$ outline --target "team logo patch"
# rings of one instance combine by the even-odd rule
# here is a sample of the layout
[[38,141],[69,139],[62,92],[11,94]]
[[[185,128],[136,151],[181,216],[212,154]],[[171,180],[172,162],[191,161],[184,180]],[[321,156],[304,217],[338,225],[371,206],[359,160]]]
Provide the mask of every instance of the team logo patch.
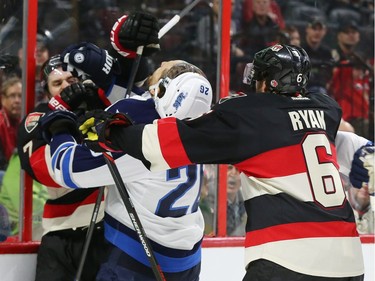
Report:
[[26,118],[25,123],[25,130],[29,133],[31,133],[38,125],[39,119],[45,114],[41,112],[32,112],[34,113],[30,113]]
[[278,86],[278,82],[275,80],[271,80],[270,83],[271,86],[275,88],[276,87]]
[[82,63],[85,59],[85,57],[83,53],[76,53],[74,56],[74,61],[79,64]]
[[283,47],[284,46],[278,44],[271,47],[272,52],[273,51],[276,52],[280,51]]

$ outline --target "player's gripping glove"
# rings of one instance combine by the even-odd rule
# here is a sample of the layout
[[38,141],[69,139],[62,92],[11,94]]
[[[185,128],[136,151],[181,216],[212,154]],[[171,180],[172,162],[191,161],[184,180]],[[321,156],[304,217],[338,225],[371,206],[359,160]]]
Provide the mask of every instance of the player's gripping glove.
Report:
[[95,84],[91,82],[86,81],[82,84],[84,84],[85,90],[85,94],[83,98],[86,106],[85,108],[88,112],[89,111],[97,109],[104,109],[110,105],[111,104],[109,100],[107,98],[104,91],[96,86]]
[[351,182],[354,187],[358,188],[362,188],[362,186],[368,184],[369,190],[369,194],[374,193],[374,148],[373,144],[364,146],[357,150],[354,156],[352,163],[352,167],[349,176]]
[[60,134],[66,133],[72,135],[76,140],[80,139],[80,135],[77,124],[77,118],[75,114],[70,111],[65,111],[58,110],[52,111],[47,113],[47,114],[40,118],[39,123],[41,130],[43,139],[48,143],[50,143],[53,136]]
[[120,68],[118,60],[109,55],[107,50],[99,48],[99,47],[91,43],[84,43],[72,45],[66,48],[61,54],[61,59],[64,63],[63,68],[64,70],[72,72],[74,76],[78,77],[84,80],[89,78],[98,86],[106,90],[116,75],[120,74]]
[[98,152],[120,152],[121,150],[109,140],[108,141],[107,137],[110,133],[110,129],[116,126],[122,126],[126,127],[131,126],[133,122],[126,114],[120,113],[116,113],[114,114],[106,111],[100,110],[95,110],[87,113],[79,121],[80,124],[79,129],[81,133],[85,138],[85,142],[88,147],[92,150]]
[[91,82],[83,82],[85,83],[78,82],[71,85],[63,89],[60,95],[55,96],[51,98],[48,104],[49,108],[53,110],[57,110],[72,111],[78,116],[82,115],[86,111],[97,109],[103,109],[110,105],[110,103],[106,97],[104,91],[99,88]]
[[129,15],[125,15],[118,19],[112,28],[110,38],[112,46],[118,53],[127,58],[132,58],[136,57],[136,51],[138,46],[144,46],[142,56],[148,56],[160,50],[159,39],[158,35],[159,31],[159,26],[157,18],[152,15],[140,12],[136,12]]
[[63,89],[59,96],[57,95],[51,98],[48,104],[49,108],[53,110],[73,111],[78,108],[78,106],[82,103],[85,93],[85,88],[83,84],[79,82],[70,85]]

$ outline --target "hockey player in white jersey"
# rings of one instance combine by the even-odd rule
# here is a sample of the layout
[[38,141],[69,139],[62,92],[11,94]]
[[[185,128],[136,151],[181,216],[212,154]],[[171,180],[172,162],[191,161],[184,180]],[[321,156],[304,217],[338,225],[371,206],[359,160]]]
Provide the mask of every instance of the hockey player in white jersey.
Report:
[[[123,179],[127,186],[131,199],[140,218],[157,260],[167,280],[199,280],[201,256],[201,245],[204,228],[203,217],[199,208],[200,188],[202,173],[202,165],[189,165],[161,172],[150,172],[141,161],[124,154],[114,153],[113,156]],[[136,124],[150,123],[158,117],[175,116],[182,119],[199,116],[209,110],[212,102],[212,89],[202,71],[193,65],[183,61],[170,61],[161,65],[148,80],[156,99],[140,97],[120,100],[106,109],[111,113],[121,112],[126,113]],[[92,187],[100,185],[113,185],[114,182],[101,154],[94,153],[85,146],[79,144],[74,137],[75,116],[69,112],[55,112],[43,118],[41,122],[46,138],[50,141],[52,165],[56,181],[63,185],[71,188]],[[106,199],[105,222],[105,236],[112,246],[107,262],[102,265],[96,280],[155,280],[145,253],[131,222],[121,198],[115,186],[109,186]],[[62,131],[60,126],[63,122],[66,129]]]
[[374,190],[374,143],[353,133],[338,131],[335,141],[337,152],[338,163],[340,166],[340,173],[343,181],[346,187],[349,202],[355,211],[354,213],[356,218],[357,230],[360,234],[370,234],[374,233],[374,213],[375,209]]

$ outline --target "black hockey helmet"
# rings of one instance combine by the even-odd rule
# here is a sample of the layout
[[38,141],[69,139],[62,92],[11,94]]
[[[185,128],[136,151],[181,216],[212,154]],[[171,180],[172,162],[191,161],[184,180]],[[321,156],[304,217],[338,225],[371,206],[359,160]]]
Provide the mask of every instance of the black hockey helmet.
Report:
[[51,57],[42,65],[41,70],[41,74],[40,72],[41,78],[40,76],[41,85],[45,90],[49,90],[47,89],[48,81],[48,77],[51,72],[56,69],[60,67],[62,67],[63,63],[61,60],[60,55],[56,55]]
[[277,44],[267,48],[256,53],[252,64],[248,64],[247,68],[244,73],[244,83],[250,84],[254,81],[260,81],[265,80],[270,91],[278,94],[293,95],[298,92],[303,94],[309,78],[311,65],[310,60],[305,50],[300,47],[282,44]]

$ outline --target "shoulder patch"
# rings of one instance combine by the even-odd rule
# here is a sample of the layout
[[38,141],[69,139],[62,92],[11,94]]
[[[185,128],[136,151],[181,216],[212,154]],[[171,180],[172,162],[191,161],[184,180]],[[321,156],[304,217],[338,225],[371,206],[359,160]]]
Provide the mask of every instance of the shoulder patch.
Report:
[[31,133],[38,125],[38,123],[39,119],[46,113],[40,112],[32,112],[26,117],[25,122],[25,130],[29,133]]

